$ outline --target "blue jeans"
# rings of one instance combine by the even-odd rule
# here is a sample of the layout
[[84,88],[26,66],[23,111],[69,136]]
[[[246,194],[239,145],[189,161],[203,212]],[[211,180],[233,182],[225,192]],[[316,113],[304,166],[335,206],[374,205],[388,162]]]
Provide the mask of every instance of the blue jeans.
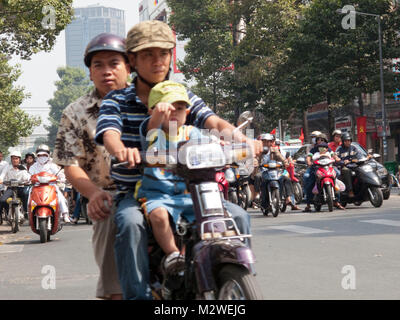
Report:
[[[244,209],[237,205],[225,200],[223,200],[223,204],[224,206],[232,216],[241,234],[251,234],[250,225],[250,217],[248,213]],[[244,238],[245,242],[248,247],[251,247],[251,243],[250,238]]]
[[303,178],[304,184],[305,193],[306,199],[306,204],[309,205],[313,202],[313,198],[314,196],[312,192],[313,189],[315,184],[316,179],[315,172],[315,168],[313,167],[309,167],[304,174]]
[[74,218],[79,219],[81,210],[81,206],[80,199],[81,198],[80,193],[77,192],[76,194],[75,201],[75,206],[74,210],[73,215]]
[[[117,208],[114,219],[117,227],[117,231],[114,248],[119,279],[123,294],[123,299],[138,300],[148,300],[152,299],[150,283],[148,248],[148,235],[149,229],[147,224],[137,202],[134,198],[131,191],[123,197],[116,199]],[[231,214],[242,234],[250,234],[250,217],[247,212],[240,207],[227,201],[223,201],[224,206]],[[250,242],[249,238],[245,238],[246,244],[250,247]]]
[[130,192],[121,198],[121,196],[116,200],[117,208],[114,219],[117,229],[114,249],[119,279],[123,294],[123,299],[134,300],[151,300],[152,298],[150,283],[148,248],[148,226],[141,211],[137,202],[134,198],[132,192]]

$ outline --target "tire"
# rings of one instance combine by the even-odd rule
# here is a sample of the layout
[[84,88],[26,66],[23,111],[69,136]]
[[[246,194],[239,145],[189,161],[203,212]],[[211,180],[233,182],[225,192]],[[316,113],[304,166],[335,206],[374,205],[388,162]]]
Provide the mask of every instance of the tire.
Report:
[[0,212],[0,225],[4,224],[3,223],[3,208]]
[[238,202],[239,206],[240,206],[245,210],[251,206],[251,193],[250,188],[248,184],[247,184],[243,186],[242,186],[239,192]]
[[245,210],[247,210],[247,208],[251,207],[252,203],[252,194],[250,188],[250,187],[247,183],[244,190],[244,191],[246,195],[246,206]]
[[[377,208],[378,207],[382,206],[383,202],[383,196],[382,191],[380,188],[376,187],[370,187],[368,193],[369,199],[372,205]],[[373,198],[371,195],[372,192]]]
[[235,191],[231,191],[230,193],[229,191],[228,198],[229,196],[229,201],[235,204],[238,204],[238,197],[236,192]]
[[279,213],[280,209],[280,198],[279,189],[273,189],[271,193],[271,197],[270,204],[272,209],[272,213],[273,217],[277,217]]
[[12,220],[12,225],[11,223],[12,231],[13,233],[17,233],[19,230],[19,216],[15,206],[11,205],[10,207]]
[[383,198],[384,200],[388,200],[390,198],[391,192],[390,188],[389,188],[382,190]]
[[250,274],[248,270],[245,267],[237,265],[229,264],[223,267],[218,273],[217,284],[218,288],[216,296],[218,300],[263,300],[263,296],[254,276]]
[[324,185],[324,187],[326,194],[327,197],[326,202],[327,203],[329,212],[332,212],[333,210],[333,190],[332,185],[328,184],[330,185]]
[[47,241],[48,237],[47,223],[47,219],[39,219],[39,225],[40,237],[40,241],[41,243],[45,243]]
[[300,183],[299,182],[295,182],[291,185],[293,185],[293,189],[295,198],[295,204],[300,204],[302,202],[303,198],[303,191]]

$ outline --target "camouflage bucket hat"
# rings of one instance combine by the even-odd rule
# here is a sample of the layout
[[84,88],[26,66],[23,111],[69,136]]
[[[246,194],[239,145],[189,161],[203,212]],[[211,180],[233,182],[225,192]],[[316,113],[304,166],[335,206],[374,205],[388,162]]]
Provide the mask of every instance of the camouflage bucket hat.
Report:
[[127,52],[136,52],[147,48],[154,47],[165,49],[171,49],[175,47],[176,43],[175,37],[170,27],[166,23],[156,20],[149,20],[137,24],[128,31],[126,43]]
[[180,101],[185,102],[189,105],[191,105],[187,92],[186,88],[182,85],[178,83],[171,81],[167,80],[159,83],[151,89],[148,100],[148,108],[151,109],[159,102],[165,102],[172,103]]

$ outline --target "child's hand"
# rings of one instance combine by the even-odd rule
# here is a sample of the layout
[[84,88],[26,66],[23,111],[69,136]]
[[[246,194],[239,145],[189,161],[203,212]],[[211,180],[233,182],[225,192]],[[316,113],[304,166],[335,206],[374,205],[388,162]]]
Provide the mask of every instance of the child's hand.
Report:
[[152,110],[151,119],[148,125],[148,131],[152,129],[156,129],[160,127],[164,120],[169,118],[171,112],[175,110],[175,108],[172,104],[164,102],[158,102],[160,103],[156,104]]

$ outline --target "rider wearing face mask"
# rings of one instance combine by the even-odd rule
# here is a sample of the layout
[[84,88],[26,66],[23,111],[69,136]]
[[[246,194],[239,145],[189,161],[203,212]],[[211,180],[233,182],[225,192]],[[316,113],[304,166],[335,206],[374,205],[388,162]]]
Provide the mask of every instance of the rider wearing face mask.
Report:
[[[57,164],[53,163],[50,157],[50,151],[48,145],[40,145],[36,151],[37,158],[35,163],[30,167],[29,172],[32,175],[42,172],[47,172],[53,174],[57,176],[60,182],[65,183],[65,176],[61,169]],[[64,222],[69,223],[71,222],[69,218],[68,207],[67,202],[63,194],[57,186],[56,187],[57,191],[57,195],[60,207],[60,211],[63,218]]]

